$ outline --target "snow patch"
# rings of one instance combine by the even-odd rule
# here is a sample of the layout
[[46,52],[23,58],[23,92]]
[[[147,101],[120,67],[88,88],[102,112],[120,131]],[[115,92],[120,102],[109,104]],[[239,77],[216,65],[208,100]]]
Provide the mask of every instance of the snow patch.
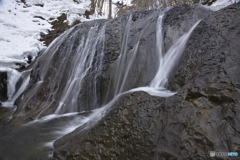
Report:
[[[76,20],[84,21],[88,20],[83,15],[86,10],[90,10],[91,0],[82,0],[77,3],[72,0],[25,0],[25,3],[23,3],[19,0],[0,0],[0,61],[0,67],[4,67],[17,68],[28,65],[29,58],[30,56],[33,61],[38,54],[45,46],[40,40],[40,33],[48,33],[48,30],[51,30],[52,25],[50,23],[55,20],[63,13],[66,13],[68,23],[71,24]],[[102,18],[106,18],[98,15],[90,16],[91,19]]]

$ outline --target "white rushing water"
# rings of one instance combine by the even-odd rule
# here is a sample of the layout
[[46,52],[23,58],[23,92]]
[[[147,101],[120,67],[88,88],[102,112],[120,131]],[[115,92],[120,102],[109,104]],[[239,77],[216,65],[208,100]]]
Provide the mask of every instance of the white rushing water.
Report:
[[[186,33],[179,37],[179,39],[165,52],[163,48],[163,24],[164,12],[162,12],[157,19],[156,28],[156,35],[155,54],[158,62],[157,66],[157,70],[154,77],[150,80],[148,85],[144,84],[130,84],[129,81],[133,75],[131,69],[139,65],[137,60],[138,56],[139,44],[143,34],[148,28],[147,24],[142,31],[137,36],[135,44],[132,49],[128,51],[128,46],[131,29],[134,25],[132,18],[132,14],[129,15],[123,35],[122,44],[120,51],[120,54],[114,65],[116,66],[113,71],[113,80],[111,81],[112,85],[107,90],[115,90],[112,98],[103,105],[102,108],[114,102],[122,95],[128,93],[139,91],[144,91],[154,96],[168,97],[177,93],[166,89],[168,80],[172,73],[174,68],[178,65],[183,53],[184,49],[191,34],[195,27],[198,25],[199,21]],[[56,77],[52,80],[55,84],[51,85],[49,91],[51,95],[60,94],[59,104],[52,115],[50,115],[51,118],[58,117],[58,115],[77,112],[79,91],[83,88],[83,81],[91,68],[93,68],[93,62],[96,57],[96,52],[98,43],[101,43],[101,51],[97,58],[100,62],[98,64],[99,66],[94,69],[97,74],[95,73],[93,82],[96,83],[97,76],[101,73],[104,53],[106,24],[99,28],[99,26],[95,26],[90,29],[86,37],[82,36],[76,49],[77,54],[74,55],[73,61],[71,61],[71,65],[68,71],[70,75],[63,75],[63,68],[67,63],[67,58],[62,59],[60,67],[56,71],[60,76]],[[49,57],[40,70],[41,70],[40,79],[29,93],[29,98],[25,101],[26,105],[35,93],[40,89],[46,75],[49,66],[54,58],[52,53]],[[5,105],[12,105],[20,94],[24,91],[30,79],[29,75],[30,71],[26,71],[25,77],[26,77],[20,88]],[[38,121],[44,120],[41,115],[56,101],[56,98],[50,99],[50,96],[48,96],[46,105],[36,118],[40,118]],[[96,84],[92,84],[93,88],[91,100],[95,101],[91,104],[97,105],[97,93]],[[68,76],[68,80],[64,86],[62,93],[58,93],[61,82],[61,77]],[[66,55],[73,51],[73,44],[72,44],[67,48]],[[59,49],[59,45],[55,46],[50,51],[54,53]],[[65,35],[58,39],[58,40],[63,42],[68,34]],[[77,37],[74,32],[70,38],[74,41]],[[94,108],[101,108],[100,106]]]
[[[163,43],[164,39],[163,34],[163,28],[164,12],[159,15],[156,24],[156,40],[154,57],[157,63],[154,72],[154,76],[145,83],[145,81],[140,83],[129,83],[129,80],[134,76],[132,68],[138,68],[139,53],[142,36],[148,28],[149,24],[145,26],[135,39],[133,47],[129,51],[128,47],[130,36],[135,23],[132,19],[132,15],[129,16],[126,25],[122,40],[122,44],[119,57],[113,64],[114,66],[112,74],[111,84],[108,89],[110,94],[113,94],[111,99],[101,106],[97,106],[94,110],[86,112],[77,112],[79,91],[83,88],[83,80],[90,71],[94,71],[92,89],[92,100],[95,101],[90,104],[97,104],[97,94],[96,82],[98,77],[101,73],[103,65],[106,25],[100,27],[96,25],[90,29],[86,37],[84,35],[80,37],[76,52],[66,75],[63,74],[64,66],[69,65],[66,57],[72,52],[74,47],[72,43],[68,44],[71,46],[66,49],[66,54],[62,60],[59,68],[56,68],[56,73],[60,74],[60,76],[55,76],[52,80],[55,84],[50,86],[49,94],[54,95],[59,94],[60,99],[47,97],[46,103],[41,112],[37,115],[35,120],[22,126],[27,131],[34,126],[38,126],[42,129],[35,130],[37,136],[46,129],[48,133],[46,140],[38,147],[52,148],[55,140],[73,131],[81,125],[83,130],[92,127],[108,113],[113,105],[124,95],[139,91],[143,91],[153,96],[166,97],[172,96],[177,93],[170,91],[166,88],[170,77],[181,60],[185,47],[192,32],[199,23],[199,21],[194,24],[187,33],[180,36],[170,48],[166,52],[163,48]],[[51,54],[41,67],[39,75],[40,79],[29,92],[29,98],[25,101],[26,105],[42,86],[47,75],[48,67],[52,62],[55,55]],[[15,92],[11,89],[14,94],[11,93],[11,99],[4,104],[8,105],[12,105],[19,96],[26,88],[30,80],[30,75],[31,69],[22,73],[25,77],[19,90]],[[53,112],[45,116],[41,116],[46,110],[51,109],[51,105],[56,102],[58,100],[58,105]],[[64,85],[63,93],[58,93],[61,83],[61,77],[68,76],[68,80]],[[58,45],[47,50],[54,53],[59,49],[60,45]],[[77,40],[77,33],[73,32],[70,38],[74,41]],[[69,35],[65,34],[57,40],[64,43],[64,39]],[[96,58],[98,61],[98,67],[94,67],[93,65]],[[101,46],[100,52],[96,56],[96,51],[98,46]],[[110,92],[114,89],[114,93]],[[16,83],[15,80],[11,83]],[[45,137],[42,133],[41,136]],[[69,31],[70,33],[73,29]]]
[[129,33],[132,26],[133,26],[132,15],[129,16],[126,26],[122,42],[121,53],[116,63],[115,78],[113,82],[115,90],[114,97],[121,93],[128,92],[145,91],[151,95],[163,97],[167,97],[177,94],[166,89],[167,84],[169,78],[173,72],[174,68],[178,65],[180,61],[186,45],[191,34],[194,29],[199,23],[200,21],[196,22],[188,32],[179,37],[177,41],[172,45],[166,53],[164,52],[163,45],[163,29],[162,29],[164,13],[162,13],[158,18],[156,28],[156,54],[158,61],[158,68],[156,73],[154,77],[148,86],[140,86],[136,88],[130,88],[127,86],[129,82],[128,79],[132,75],[131,70],[134,64],[137,65],[141,65],[136,63],[138,54],[139,44],[141,38],[141,34],[148,28],[147,26],[140,34],[136,43],[132,50],[127,54],[127,49],[129,37]]
[[[139,44],[138,41],[132,50],[127,56],[126,51],[126,47],[128,40],[130,29],[131,23],[131,14],[129,17],[124,33],[123,44],[121,48],[121,55],[119,56],[117,68],[116,77],[121,81],[116,81],[117,85],[114,98],[109,102],[98,109],[93,110],[89,116],[82,118],[76,125],[76,121],[73,121],[72,124],[67,124],[70,126],[58,132],[59,135],[64,135],[71,132],[75,129],[79,127],[84,125],[88,128],[92,127],[95,123],[101,119],[118,100],[122,96],[133,92],[142,91],[146,92],[154,96],[167,97],[172,96],[177,93],[170,91],[165,88],[166,84],[167,86],[168,79],[172,72],[172,69],[177,65],[181,58],[185,47],[190,36],[195,27],[199,24],[200,21],[196,22],[189,31],[181,36],[170,48],[165,54],[162,49],[163,45],[162,25],[164,14],[161,14],[158,19],[156,29],[157,30],[156,35],[156,46],[160,46],[156,50],[159,60],[158,69],[154,77],[148,86],[141,86],[125,91],[123,90],[125,83],[127,83],[126,78],[130,74],[129,71],[132,66],[137,54]],[[104,35],[103,31],[102,29],[100,38]],[[54,116],[59,117],[57,114],[50,117],[54,119]],[[38,120],[41,121],[46,118],[43,118]]]
[[[177,64],[179,64],[179,62],[181,58],[186,45],[190,36],[192,32],[199,23],[201,21],[198,21],[188,32],[183,35],[177,40],[175,44],[173,44],[169,50],[164,54],[161,52],[163,52],[162,48],[163,41],[162,43],[162,38],[157,38],[157,43],[162,45],[161,46],[161,47],[157,47],[157,51],[159,56],[159,67],[157,72],[154,78],[150,84],[150,87],[155,88],[161,87],[165,87],[167,84],[169,77],[172,72],[172,71]],[[157,33],[157,37],[163,37],[161,31],[158,31],[162,29],[157,29]],[[157,20],[160,21],[159,23],[161,23],[162,20]]]
[[[4,102],[2,102],[2,106],[5,107],[13,107],[16,100],[20,95],[26,88],[29,82],[30,78],[30,70],[23,71],[22,73],[14,69],[8,68],[1,68],[0,66],[0,72],[6,72],[7,74],[7,94],[8,100]],[[19,87],[17,84],[20,79],[24,80],[23,81]]]
[[[101,73],[102,69],[104,55],[105,39],[106,24],[100,27],[96,25],[90,28],[86,38],[83,34],[79,40],[77,32],[71,29],[68,33],[71,33],[70,39],[67,33],[60,37],[57,40],[63,43],[68,37],[71,41],[66,49],[66,54],[60,62],[60,67],[55,69],[56,74],[52,81],[55,84],[49,85],[49,96],[47,96],[46,103],[40,105],[45,105],[36,118],[41,118],[44,112],[51,108],[53,103],[58,102],[58,105],[53,113],[53,117],[58,115],[67,113],[78,112],[79,95],[84,86],[83,82],[90,70],[95,73],[93,77],[91,90],[91,105],[97,105],[97,86],[96,82],[98,77]],[[141,82],[128,82],[135,76],[133,73],[135,68],[139,68],[139,56],[140,43],[142,36],[148,29],[148,24],[139,32],[134,41],[134,46],[129,51],[128,46],[132,30],[136,25],[132,18],[132,14],[129,15],[126,24],[122,40],[119,57],[113,64],[112,77],[111,83],[108,89],[111,99],[107,100],[104,105],[108,105],[112,100],[116,99],[122,94],[139,91],[144,91],[155,96],[168,97],[177,93],[167,90],[166,88],[169,78],[181,59],[184,49],[191,34],[195,27],[198,25],[199,21],[186,33],[179,37],[171,47],[166,52],[163,48],[164,41],[163,28],[164,11],[159,16],[156,23],[156,36],[155,53],[151,53],[157,61],[156,68],[156,72],[152,79],[148,80],[148,85],[145,81]],[[54,60],[54,55],[59,50],[60,44],[53,47],[50,46],[46,53],[52,52],[41,67],[39,73],[40,80],[31,88],[28,94],[29,95],[27,100],[25,100],[26,105],[39,90],[47,77],[46,76],[49,67]],[[21,73],[26,76],[25,77],[21,87],[15,92],[15,85],[20,76],[21,75],[14,72],[17,78],[16,80],[9,78],[9,93],[9,101],[2,103],[6,106],[11,106],[19,96],[26,88],[30,80],[30,70]],[[64,85],[63,90],[59,92],[59,89],[62,84],[62,78],[67,76],[67,81]],[[75,53],[71,61],[71,65],[69,66],[68,58],[73,49]],[[74,50],[73,41],[79,41],[76,49]],[[69,67],[67,75],[63,73],[65,66]],[[98,67],[93,66],[96,59],[98,60]],[[97,46],[101,46],[100,52],[97,52]],[[100,108],[101,106],[95,106],[95,108]],[[138,78],[142,79],[145,77],[140,77]],[[112,89],[114,93],[112,94]]]
[[[100,39],[104,39],[105,29],[106,26],[103,26],[99,32],[98,30],[98,26],[96,26],[91,28],[85,41],[85,37],[82,37],[80,45],[78,47],[77,52],[80,53],[71,64],[72,66],[70,71],[71,73],[62,95],[61,100],[57,109],[54,114],[60,114],[63,106],[66,105],[69,109],[70,107],[69,111],[72,112],[76,111],[78,95],[77,93],[81,90],[82,86],[82,82],[85,77],[88,73],[92,66],[97,44],[98,43]],[[103,51],[100,56],[100,62],[102,58]],[[94,89],[94,93],[96,96],[96,89]],[[95,79],[94,82],[96,81]]]

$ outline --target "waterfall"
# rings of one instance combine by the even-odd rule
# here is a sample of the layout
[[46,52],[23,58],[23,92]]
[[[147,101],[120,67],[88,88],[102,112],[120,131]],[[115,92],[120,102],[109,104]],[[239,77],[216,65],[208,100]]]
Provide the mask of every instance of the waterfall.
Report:
[[[105,104],[98,108],[92,111],[88,116],[73,124],[64,128],[60,133],[64,135],[71,132],[75,129],[81,126],[81,131],[86,130],[92,127],[107,114],[113,105],[118,101],[120,97],[127,94],[139,91],[143,91],[148,93],[154,96],[167,97],[172,96],[177,93],[170,91],[165,88],[167,84],[169,77],[173,73],[173,68],[177,66],[183,54],[184,49],[191,34],[200,21],[198,21],[192,26],[188,32],[183,34],[169,49],[166,53],[164,53],[163,44],[163,24],[164,12],[158,18],[156,25],[156,47],[156,53],[152,53],[158,58],[157,65],[157,70],[153,77],[147,86],[144,86],[144,83],[141,84],[142,86],[135,87],[131,86],[128,89],[128,78],[132,76],[131,73],[131,69],[136,65],[138,66],[137,60],[140,41],[142,35],[148,26],[143,30],[136,40],[134,47],[128,52],[126,48],[127,46],[131,30],[130,26],[132,26],[132,15],[129,16],[125,30],[123,36],[123,41],[125,45],[122,45],[120,54],[113,66],[118,66],[114,68],[112,72],[114,76],[112,80],[111,86],[115,89],[113,98]],[[44,119],[43,117],[40,121]],[[111,90],[111,88],[108,89]]]
[[[0,71],[8,73],[7,74],[7,94],[8,100],[4,102],[2,102],[2,106],[5,107],[13,107],[15,101],[19,96],[26,88],[30,79],[30,71],[32,70],[28,70],[24,71],[21,73],[14,69],[6,68],[0,68]],[[21,81],[19,80],[23,80],[23,81],[19,87],[17,85],[18,81]]]
[[[174,69],[178,65],[183,53],[184,49],[191,34],[194,29],[199,23],[201,21],[198,21],[192,26],[188,32],[181,35],[171,47],[165,53],[163,47],[163,24],[164,12],[162,12],[157,19],[156,28],[156,52],[152,54],[157,58],[156,65],[157,70],[152,78],[147,81],[150,82],[146,85],[145,81],[138,81],[138,86],[134,83],[129,83],[129,79],[132,75],[132,68],[139,68],[138,59],[139,46],[143,34],[148,28],[147,24],[136,39],[133,48],[128,51],[127,46],[129,40],[131,29],[134,25],[132,21],[132,15],[129,16],[123,36],[121,49],[119,57],[112,65],[113,66],[111,73],[113,74],[107,94],[112,94],[111,90],[115,91],[111,99],[101,106],[95,107],[100,109],[91,110],[93,112],[80,123],[75,124],[75,127],[66,127],[62,133],[68,133],[73,130],[73,129],[88,123],[87,128],[91,127],[107,113],[109,108],[123,95],[138,91],[144,91],[154,96],[167,97],[174,95],[177,92],[173,92],[166,89],[167,82]],[[61,113],[63,117],[72,113],[76,116],[77,110],[77,98],[79,90],[83,87],[83,80],[92,68],[94,64],[94,59],[99,59],[98,67],[93,70],[97,74],[93,75],[94,80],[93,89],[91,100],[95,103],[92,103],[97,106],[97,89],[96,79],[102,73],[104,54],[104,41],[105,37],[106,23],[98,32],[99,26],[95,26],[91,28],[86,39],[82,37],[77,48],[77,53],[73,60],[71,70],[69,70],[70,75],[64,89],[58,106],[55,110],[54,113],[34,121],[43,121],[61,117]],[[96,52],[97,44],[101,44],[102,47],[97,57]]]
[[[177,93],[166,89],[169,78],[173,73],[180,61],[185,47],[190,36],[195,27],[198,25],[199,21],[192,26],[187,33],[182,34],[166,52],[164,46],[164,32],[163,28],[164,14],[162,10],[155,23],[155,43],[151,52],[147,53],[143,52],[143,46],[147,44],[145,34],[154,24],[149,22],[142,26],[141,30],[138,29],[140,22],[134,22],[132,13],[127,17],[126,24],[123,32],[119,54],[118,58],[109,67],[110,79],[105,93],[99,93],[100,89],[99,77],[103,76],[103,65],[105,58],[105,50],[106,28],[109,23],[105,22],[101,24],[97,23],[90,27],[85,29],[84,35],[77,27],[71,29],[55,40],[38,61],[35,66],[39,65],[38,69],[33,71],[32,77],[35,77],[35,83],[28,88],[23,100],[17,110],[16,114],[23,112],[27,108],[38,108],[34,113],[36,118],[40,118],[52,114],[56,115],[61,114],[91,110],[106,105],[121,94],[138,91],[143,91],[147,92],[151,95],[165,97],[171,96]],[[29,71],[21,88],[10,101],[12,105],[18,96],[22,93],[30,80]],[[45,97],[43,102],[38,100],[38,96]],[[101,101],[101,96],[106,98]]]
[[[117,34],[119,42],[119,51],[115,53],[107,41],[112,39],[109,28],[112,22],[102,20],[81,24],[67,31],[55,40],[42,55],[38,58],[33,67],[23,72],[23,79],[22,84],[17,91],[11,90],[11,98],[5,106],[17,105],[17,109],[14,114],[15,121],[26,119],[34,119],[23,126],[23,130],[29,131],[34,124],[40,127],[38,134],[42,136],[41,132],[47,130],[52,134],[47,138],[47,147],[53,147],[53,142],[57,139],[81,126],[81,129],[89,129],[105,116],[111,108],[122,96],[133,92],[142,91],[146,92],[153,96],[168,97],[177,93],[167,89],[167,85],[170,77],[178,66],[183,55],[184,49],[193,30],[198,25],[199,21],[194,24],[186,33],[179,34],[178,38],[168,50],[165,49],[164,43],[166,43],[164,35],[165,33],[164,26],[165,11],[154,11],[151,16],[145,15],[137,17],[134,14],[126,15],[122,21],[124,26],[121,31],[114,30],[113,32]],[[33,145],[43,145],[38,143]],[[0,151],[5,149],[0,147]],[[46,143],[42,146],[46,147]]]
[[[67,109],[63,109],[63,106],[67,106],[69,108],[68,111],[72,112],[77,111],[76,106],[77,108],[77,100],[78,94],[75,94],[80,91],[83,86],[82,87],[82,82],[85,77],[93,66],[93,62],[96,50],[97,43],[98,43],[100,39],[104,39],[105,28],[105,24],[99,32],[98,30],[98,26],[91,28],[85,41],[85,39],[86,38],[82,37],[79,47],[78,45],[77,53],[79,53],[74,60],[71,65],[72,65],[69,78],[67,84],[66,84],[61,97],[59,105],[56,110],[55,114],[65,113],[61,111]],[[95,101],[93,104],[97,105],[96,104],[96,98],[97,100],[96,91],[96,84],[93,84],[93,95],[92,99]],[[103,51],[102,53],[101,51],[99,61],[100,59],[99,66],[100,68],[102,64]],[[93,68],[95,69],[98,75],[100,70],[97,66],[97,68]],[[96,75],[92,78],[94,78],[93,82],[96,82],[97,75]],[[103,46],[104,48],[104,44],[102,44]]]
[[[179,62],[181,58],[186,45],[190,36],[192,32],[199,23],[201,21],[198,21],[190,30],[179,38],[164,55],[163,52],[163,48],[162,50],[163,45],[163,41],[162,38],[157,38],[156,45],[161,47],[157,47],[157,49],[159,60],[159,67],[157,72],[154,78],[150,84],[150,87],[155,88],[161,87],[165,87],[167,83],[171,73],[174,68]],[[162,29],[158,28],[157,29],[157,37],[163,37],[162,34]],[[159,27],[162,22],[162,20],[158,20]],[[158,19],[162,19],[161,15]]]
[[[101,26],[101,25],[96,24],[88,28],[88,32],[85,34],[80,34],[76,28],[71,29],[56,40],[55,41],[59,45],[51,45],[37,62],[35,66],[41,63],[40,67],[36,70],[32,71],[31,77],[35,77],[35,83],[28,88],[21,107],[19,107],[16,113],[20,114],[24,109],[34,107],[39,108],[36,112],[36,119],[51,114],[61,114],[81,111],[81,108],[79,111],[79,96],[86,96],[90,98],[82,98],[85,102],[85,108],[97,108],[97,95],[96,80],[100,74],[102,69],[102,64],[104,52],[104,45],[106,24]],[[37,98],[39,93],[43,93],[44,98],[44,102],[40,102],[35,106],[30,106],[32,103]],[[85,93],[81,92],[86,89]],[[89,75],[91,75],[91,79],[89,79]]]
[[129,87],[128,84],[127,78],[131,76],[130,74],[133,74],[133,70],[132,72],[133,65],[141,65],[137,61],[137,57],[141,36],[148,27],[148,25],[145,26],[144,30],[140,33],[135,45],[131,51],[127,54],[127,44],[130,30],[130,26],[132,26],[132,15],[129,16],[127,24],[125,29],[123,41],[121,49],[121,53],[116,63],[116,67],[117,66],[116,70],[112,71],[115,74],[113,82],[115,91],[114,96],[126,92],[130,92],[143,91],[147,92],[151,95],[163,97],[168,97],[177,93],[169,91],[165,88],[168,82],[169,78],[173,72],[174,68],[178,66],[184,50],[190,36],[195,27],[199,24],[200,20],[195,23],[190,29],[187,33],[185,33],[180,37],[178,39],[169,49],[165,54],[163,47],[164,42],[163,39],[164,39],[163,34],[163,25],[164,11],[159,16],[157,20],[156,31],[156,58],[158,59],[157,70],[154,77],[151,81],[149,85],[145,86],[142,84],[137,84],[141,86],[139,86],[134,88],[134,85]]
[[[126,80],[127,75],[129,74],[129,70],[132,64],[132,61],[136,55],[136,51],[131,54],[134,54],[130,57],[130,61],[126,55],[128,42],[129,37],[129,33],[132,26],[132,15],[131,13],[128,19],[126,27],[124,33],[122,41],[121,52],[120,50],[120,55],[117,61],[117,70],[114,77],[116,80],[116,87],[114,95],[115,96],[120,93],[121,93],[123,89],[123,85]],[[138,47],[135,47],[135,51],[137,48]],[[123,69],[127,68],[126,69],[126,70]]]

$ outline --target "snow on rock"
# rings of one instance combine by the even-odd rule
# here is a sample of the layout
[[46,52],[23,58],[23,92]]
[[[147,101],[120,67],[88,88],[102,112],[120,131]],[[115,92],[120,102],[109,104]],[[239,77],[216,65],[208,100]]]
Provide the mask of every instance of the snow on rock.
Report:
[[35,13],[40,15],[45,16],[46,19],[55,18],[55,19],[61,15],[62,13],[66,13],[68,16],[68,22],[71,24],[74,20],[79,19],[77,20],[82,19],[82,20],[86,19],[82,16],[85,12],[85,11],[90,9],[91,0],[74,0],[78,2],[79,3],[77,3],[72,0],[26,0],[26,4],[34,8],[38,8],[40,10],[35,9],[36,11]]
[[37,54],[43,45],[37,40],[40,38],[38,33],[43,30],[47,31],[51,26],[45,21],[34,22],[32,15],[33,10],[28,9],[23,7],[25,5],[22,3],[18,3],[14,0],[4,0],[1,5],[0,16],[0,47],[1,45],[0,52],[0,67],[10,67],[17,68],[18,66],[27,65],[28,57],[30,56],[33,58],[37,56]]
[[[85,11],[90,9],[91,0],[79,0],[74,2],[73,0],[23,0],[26,2],[24,3],[20,0],[0,0],[0,67],[4,67],[17,68],[28,65],[28,63],[34,60],[38,54],[40,50],[44,48],[44,44],[40,40],[40,32],[47,33],[52,27],[50,23],[53,21],[63,13],[67,14],[68,23],[70,24],[76,20],[85,21],[87,20],[83,15]],[[96,15],[89,18],[105,18]]]

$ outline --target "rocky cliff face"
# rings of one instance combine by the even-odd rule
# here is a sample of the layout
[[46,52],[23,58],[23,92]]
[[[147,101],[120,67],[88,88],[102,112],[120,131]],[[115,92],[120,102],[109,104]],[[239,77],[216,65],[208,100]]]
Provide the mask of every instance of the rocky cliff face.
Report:
[[[24,94],[16,101],[17,109],[14,116],[19,119],[23,114],[23,119],[33,119],[57,112],[61,113],[91,110],[109,102],[116,94],[123,92],[136,87],[148,85],[153,78],[158,68],[156,54],[156,32],[157,20],[160,14],[162,14],[163,10],[150,10],[129,14],[110,21],[100,20],[83,23],[71,29],[58,38],[39,58],[35,64],[32,71],[30,84]],[[179,37],[185,33],[200,19],[207,16],[211,11],[199,6],[189,5],[180,5],[166,11],[163,24],[164,38],[164,50],[168,50],[176,41]],[[137,55],[134,61],[138,65],[129,66],[129,72],[124,81],[126,82],[119,87],[124,78],[125,71],[132,58],[127,56],[124,63],[120,62],[118,57],[122,55],[131,55],[137,47]],[[122,67],[121,72],[117,70]],[[89,65],[82,64],[86,62]]]
[[[168,159],[210,159],[209,151],[230,152],[239,151],[240,143],[240,125],[240,87],[240,66],[239,62],[240,58],[240,27],[240,4],[235,4],[219,11],[211,13],[202,20],[193,33],[184,54],[181,64],[174,75],[171,79],[168,87],[179,92],[170,98],[162,98],[150,96],[147,93],[141,92],[134,93],[122,96],[119,100],[111,109],[107,115],[93,127],[87,130],[80,127],[73,132],[56,141],[54,145],[55,149],[54,157],[61,159],[155,159],[161,160]],[[175,25],[185,16],[176,15],[169,12],[168,17],[165,21],[166,24],[165,29],[165,40],[174,41],[169,35],[172,31],[170,29],[184,24]],[[189,8],[184,11],[185,5],[181,5],[175,8],[178,12],[189,12]],[[219,159],[226,159],[226,157],[216,157]]]
[[[175,66],[166,87],[178,93],[170,98],[155,97],[143,92],[128,93],[121,96],[107,111],[105,117],[93,125],[86,124],[58,140],[54,144],[54,157],[58,159],[152,159],[160,160],[169,159],[209,159],[209,151],[238,151],[240,146],[240,121],[240,106],[239,102],[240,96],[240,79],[239,75],[240,69],[240,35],[240,4],[235,4],[219,11],[213,12],[200,6],[183,4],[165,10],[163,18],[162,30],[163,34],[163,50],[166,51],[201,18],[202,20],[192,34],[180,63]],[[136,87],[149,85],[158,69],[156,55],[156,27],[158,23],[158,18],[164,10],[152,10],[132,13],[110,21],[100,20],[85,22],[71,29],[55,40],[31,67],[33,67],[29,85],[26,90],[18,99],[15,104],[17,108],[10,125],[19,124],[51,114],[57,114],[86,111],[94,109],[108,103],[117,94]],[[130,57],[136,50],[137,55],[134,60],[137,65],[128,66],[128,62],[132,62]],[[7,110],[0,110],[4,114],[3,118],[9,117]],[[125,61],[119,61],[125,55]],[[126,76],[121,76],[126,72],[130,73]],[[119,87],[123,80],[127,82]],[[6,123],[2,119],[0,123]]]

